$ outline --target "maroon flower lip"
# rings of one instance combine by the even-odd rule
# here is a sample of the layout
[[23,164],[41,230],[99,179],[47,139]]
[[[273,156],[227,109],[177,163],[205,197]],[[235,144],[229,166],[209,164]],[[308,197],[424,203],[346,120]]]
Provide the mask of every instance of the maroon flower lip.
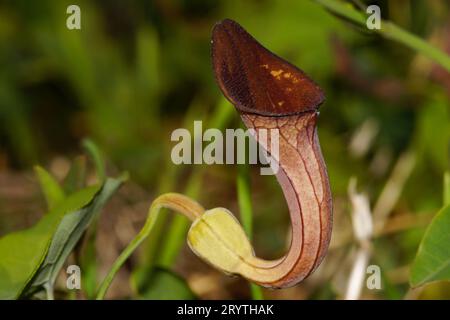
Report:
[[224,95],[240,112],[251,113],[268,116],[285,116],[316,111],[326,98],[321,88],[300,69],[274,54],[260,44],[236,22],[228,18],[215,25],[212,34],[212,55],[213,67],[216,79]]

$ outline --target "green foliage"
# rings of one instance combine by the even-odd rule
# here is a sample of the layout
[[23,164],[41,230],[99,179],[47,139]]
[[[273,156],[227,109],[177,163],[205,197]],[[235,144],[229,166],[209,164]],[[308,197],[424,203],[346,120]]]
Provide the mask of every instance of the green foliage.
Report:
[[51,174],[41,167],[35,165],[35,171],[50,210],[37,224],[30,228],[9,234],[0,239],[0,254],[2,258],[0,264],[0,299],[13,299],[21,297],[31,297],[38,292],[45,289],[48,299],[53,299],[53,287],[57,277],[64,263],[85,231],[111,196],[127,178],[126,173],[118,178],[105,178],[103,163],[98,148],[93,142],[88,140],[85,144],[94,160],[103,182],[97,185],[81,188],[84,183],[85,171],[85,163],[84,158],[77,158],[66,178],[65,185],[66,189],[74,192],[66,196],[63,189]]
[[72,251],[86,229],[91,223],[95,217],[99,214],[100,210],[108,200],[116,191],[127,178],[125,175],[116,179],[111,178],[107,178],[102,187],[89,204],[78,210],[66,214],[62,219],[53,235],[46,257],[36,273],[32,281],[28,284],[29,292],[34,292],[41,288],[53,288],[57,276],[67,258]]
[[152,205],[149,210],[147,214],[147,218],[145,223],[141,230],[121,253],[115,261],[111,267],[109,271],[101,283],[98,289],[96,297],[97,300],[103,300],[113,280],[117,273],[125,262],[130,256],[151,233],[157,221],[158,217],[160,213],[160,207],[155,207]]
[[39,181],[42,190],[46,199],[47,204],[50,211],[52,209],[66,197],[63,190],[58,183],[46,170],[39,166],[35,166],[35,171]]
[[[175,166],[170,159],[170,132],[177,127],[190,128],[193,120],[203,120],[206,128],[236,128],[240,122],[234,109],[221,95],[214,81],[210,64],[210,32],[214,22],[229,17],[239,22],[267,47],[304,70],[325,90],[327,99],[318,118],[318,131],[332,186],[336,216],[335,236],[345,232],[346,192],[349,178],[356,175],[374,205],[399,157],[407,150],[416,157],[416,165],[403,186],[394,185],[399,196],[387,218],[406,215],[411,222],[394,233],[383,234],[374,244],[374,256],[383,256],[377,263],[385,270],[383,282],[391,285],[376,293],[380,298],[402,298],[409,286],[404,275],[395,280],[390,277],[409,266],[426,229],[422,216],[432,216],[441,206],[440,178],[449,165],[450,115],[448,80],[447,29],[450,7],[447,1],[377,1],[382,11],[382,30],[369,31],[365,26],[367,14],[357,4],[368,5],[370,1],[329,0],[303,1],[186,1],[158,2],[78,1],[82,11],[82,31],[69,31],[65,26],[67,1],[42,0],[38,2],[9,1],[0,3],[0,197],[0,233],[19,229],[34,213],[38,198],[20,179],[36,163],[66,164],[68,156],[79,152],[78,146],[85,136],[91,136],[103,149],[86,139],[84,147],[96,169],[97,180],[107,182],[103,157],[107,154],[109,167],[129,171],[138,192],[125,195],[122,203],[110,213],[127,212],[141,199],[172,191],[183,192],[209,206],[223,205],[240,212],[243,225],[263,256],[277,258],[284,252],[289,221],[283,196],[274,177],[259,177],[251,187],[252,204],[241,175],[236,179],[234,166]],[[86,177],[91,178],[85,157],[77,157],[61,185],[45,171],[36,169],[43,194],[51,210],[43,219],[49,219],[27,230],[4,236],[0,242],[12,237],[30,245],[19,254],[29,257],[26,263],[4,269],[4,261],[11,261],[16,251],[0,257],[0,284],[17,288],[11,296],[22,293],[25,275],[36,280],[40,263],[46,262],[48,275],[56,273],[70,246],[54,247],[56,264],[45,255],[52,243],[48,235],[62,232],[56,218],[47,218],[66,199],[86,186]],[[170,217],[166,212],[161,215],[149,236],[128,267],[130,274],[143,272],[139,285],[152,281],[154,266],[172,269],[177,265],[189,223],[183,216]],[[95,299],[99,266],[106,250],[95,251],[98,212],[91,211],[92,220],[75,257],[83,272],[81,296]],[[375,123],[378,129],[363,155],[355,156],[349,150],[352,139],[368,118]],[[327,277],[312,296],[339,296]],[[430,229],[444,228],[443,207],[439,213],[441,225],[433,223]],[[299,298],[298,290],[282,292],[285,297]],[[420,282],[428,276],[424,268],[415,281]],[[342,253],[347,246],[332,249],[332,255]],[[430,243],[426,246],[424,237],[423,247],[436,256]],[[76,209],[69,216],[74,217],[85,209]],[[234,298],[237,291],[234,287],[227,293]],[[266,293],[276,299],[281,291]],[[77,221],[65,227],[72,231]],[[450,203],[450,192],[446,192],[446,203]],[[10,270],[11,280],[4,277]]]
[[[238,169],[237,184],[237,193],[238,197],[239,209],[241,220],[242,226],[247,235],[247,236],[251,241],[253,233],[252,231],[253,225],[253,213],[251,195],[250,188],[250,184],[249,169],[247,165],[240,165]],[[261,300],[264,298],[263,293],[261,287],[257,286],[256,284],[250,283],[250,287],[253,299],[256,300]]]
[[438,96],[425,103],[422,109],[419,113],[417,133],[418,149],[421,152],[422,160],[426,160],[428,158],[435,168],[442,172],[448,168],[449,162],[448,146],[450,139],[450,114],[448,106],[448,98],[440,96]]
[[97,250],[96,249],[95,242],[97,231],[95,228],[92,227],[87,230],[86,235],[85,247],[84,248],[83,253],[80,257],[80,269],[83,270],[83,276],[81,280],[81,285],[85,294],[88,299],[95,299],[95,296],[98,284],[97,282],[98,262]]
[[84,186],[86,178],[86,160],[85,156],[77,156],[74,160],[69,171],[66,176],[63,183],[63,188],[66,194],[70,194],[80,189]]
[[417,253],[417,256],[412,266],[411,275],[410,279],[412,286],[416,287],[433,281],[442,280],[450,280],[450,251],[449,247],[450,241],[450,206],[448,205],[440,210],[429,226],[422,240]]
[[[445,69],[450,72],[450,58],[447,54],[418,37],[404,30],[391,22],[385,21],[381,21],[381,29],[375,29],[374,31],[389,39],[397,41],[423,54],[441,65]],[[366,22],[366,19],[363,13],[357,10],[351,5],[347,3],[344,3],[338,0],[314,0],[332,12],[359,25],[365,26]]]
[[101,186],[92,186],[81,190],[69,196],[47,214],[34,226],[28,229],[8,234],[0,239],[0,299],[14,299],[19,297],[26,286],[39,269],[47,254],[52,238],[62,219],[68,213],[75,212],[91,203],[96,194],[100,191]]
[[444,183],[443,192],[444,206],[450,205],[450,172],[446,172],[444,175]]
[[[187,219],[180,215],[174,217],[167,233],[164,237],[164,241],[162,247],[158,248],[157,264],[167,268],[173,264],[185,242],[185,236],[189,227],[189,223]],[[234,108],[225,98],[221,98],[217,103],[210,117],[205,120],[208,127],[217,128],[223,130],[230,121],[234,114]],[[200,199],[201,195],[201,187],[202,179],[205,173],[205,168],[196,167],[191,174],[183,193],[195,199]],[[192,122],[190,117],[186,117],[186,127],[192,126]],[[156,236],[152,241],[158,241]],[[177,176],[172,176],[173,180],[177,178]],[[175,188],[177,186],[173,183]]]
[[441,280],[450,280],[450,205],[448,202],[448,198],[450,187],[449,175],[447,172],[444,177],[444,206],[436,215],[428,227],[421,242],[414,262],[411,269],[410,281],[412,286],[416,287],[431,282]]
[[183,278],[171,271],[163,268],[156,267],[152,272],[142,272],[141,275],[142,279],[138,280],[139,286],[137,290],[139,298],[150,300],[191,300],[197,298]]
[[83,146],[91,157],[95,165],[96,171],[98,178],[100,181],[104,181],[106,177],[106,172],[103,158],[100,151],[97,146],[93,141],[89,139],[86,139],[82,142]]

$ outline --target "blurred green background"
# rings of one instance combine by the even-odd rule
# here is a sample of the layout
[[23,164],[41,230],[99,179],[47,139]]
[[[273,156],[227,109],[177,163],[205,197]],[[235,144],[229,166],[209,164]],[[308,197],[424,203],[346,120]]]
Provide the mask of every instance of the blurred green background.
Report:
[[[442,174],[449,168],[450,106],[450,74],[441,67],[407,47],[383,38],[332,14],[313,1],[229,1],[221,0],[75,1],[81,8],[81,30],[68,30],[66,9],[73,1],[16,1],[0,2],[0,235],[32,224],[44,212],[43,200],[31,171],[32,165],[40,163],[61,179],[66,174],[71,159],[82,152],[80,145],[83,138],[90,137],[102,150],[110,172],[129,171],[131,180],[105,210],[97,226],[93,263],[99,273],[78,297],[89,297],[89,290],[142,225],[151,200],[164,191],[186,192],[208,207],[224,206],[239,214],[236,192],[237,167],[230,165],[198,166],[172,165],[170,133],[178,127],[192,127],[194,120],[203,120],[206,127],[237,128],[242,124],[233,107],[222,96],[214,80],[210,59],[210,34],[214,23],[225,18],[235,19],[267,48],[298,66],[314,79],[326,92],[326,102],[322,105],[318,126],[320,141],[329,172],[334,200],[335,226],[330,252],[322,268],[312,277],[295,288],[279,291],[262,290],[265,297],[280,299],[335,299],[343,296],[355,245],[352,235],[350,215],[351,209],[347,189],[351,177],[357,177],[359,190],[367,193],[374,214],[376,234],[371,262],[380,266],[383,274],[382,290],[364,290],[361,297],[369,299],[400,299],[409,293],[408,270],[426,226],[442,203]],[[202,263],[185,248],[186,219],[168,215],[155,233],[121,271],[109,293],[110,298],[160,298],[181,288],[182,294],[199,298],[250,298],[250,288],[244,280],[225,276]],[[275,177],[259,175],[259,168],[251,167],[251,190],[254,213],[253,240],[257,253],[269,259],[284,253],[289,227],[287,208]],[[383,17],[444,50],[450,51],[450,5],[446,0],[389,1],[359,1],[379,5]],[[417,293],[417,298],[450,298],[449,283],[436,283]],[[150,259],[160,268],[176,273],[178,277],[148,279]]]

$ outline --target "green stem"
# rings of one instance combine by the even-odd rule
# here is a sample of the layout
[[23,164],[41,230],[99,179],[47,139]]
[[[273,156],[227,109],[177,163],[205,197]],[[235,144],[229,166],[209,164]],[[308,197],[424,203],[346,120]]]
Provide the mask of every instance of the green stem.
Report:
[[54,292],[53,285],[49,283],[46,283],[44,286],[46,292],[47,300],[54,300]]
[[[167,210],[162,210],[158,217],[149,239],[144,246],[140,260],[138,269],[143,269],[150,270],[157,263],[159,258],[163,234],[167,234],[166,227],[169,216]],[[173,191],[177,186],[177,179],[180,174],[182,167],[174,164],[169,156],[165,161],[166,165],[166,169],[161,176],[162,178],[159,183],[157,194],[162,194]],[[183,127],[189,127],[192,122],[198,117],[198,104],[194,101],[190,106],[183,122]],[[174,216],[174,219],[179,218],[184,220],[183,217]],[[170,154],[170,150],[166,150],[166,154]],[[167,239],[164,239],[164,244],[166,244]]]
[[124,263],[129,257],[136,249],[145,239],[150,233],[152,229],[157,218],[159,212],[159,208],[154,212],[149,211],[149,216],[144,226],[139,233],[131,242],[115,261],[110,270],[104,279],[99,288],[96,299],[99,300],[103,300],[108,289],[114,277]]
[[96,299],[99,300],[103,300],[108,289],[114,277],[124,263],[137,248],[150,234],[156,222],[161,208],[167,208],[183,214],[192,220],[203,213],[204,209],[199,204],[187,197],[183,195],[173,193],[169,193],[161,196],[154,200],[149,210],[147,219],[142,229],[119,256],[102,282],[99,288]]
[[[238,200],[242,225],[250,241],[252,239],[253,219],[253,213],[251,197],[250,188],[250,183],[249,170],[248,165],[238,165],[237,189]],[[253,283],[250,283],[251,295],[254,300],[264,300],[263,293],[261,287]]]
[[421,53],[437,63],[450,72],[450,57],[446,53],[435,47],[430,44],[419,37],[410,33],[406,31],[394,24],[390,22],[384,22],[383,20],[381,29],[379,30],[380,34],[389,39],[394,40],[407,46]]
[[[167,232],[164,236],[165,238],[163,247],[159,251],[157,259],[157,264],[164,267],[169,268],[175,261],[184,243],[184,238],[189,227],[188,221],[181,216],[175,216],[170,225]],[[234,109],[227,100],[223,98],[218,103],[215,108],[213,113],[206,122],[209,127],[214,128],[223,129],[233,116],[234,114]],[[188,196],[198,199],[201,191],[201,184],[205,169],[204,166],[194,167],[184,192]]]
[[92,140],[88,139],[84,139],[82,143],[83,146],[87,152],[88,152],[92,159],[94,163],[96,169],[98,180],[99,178],[100,182],[105,181],[106,177],[106,172],[103,158],[100,151],[98,147]]
[[[181,248],[185,242],[185,235],[191,223],[183,216],[177,215],[174,216],[168,229],[167,236],[164,240],[162,247],[160,245],[160,249],[156,263],[159,266],[166,268],[170,268],[175,261]],[[198,199],[201,192],[201,184],[203,176],[203,172],[202,168],[196,168],[192,172],[184,192],[187,196]]]
[[[380,29],[375,29],[370,31],[378,33],[384,37],[401,43],[429,58],[439,64],[445,69],[450,72],[450,57],[446,53],[435,47],[419,37],[399,27],[393,23],[388,21],[382,20]],[[361,11],[357,10],[347,3],[335,0],[314,0],[323,6],[327,9],[335,14],[345,18],[357,24],[365,27],[366,25],[367,16]]]

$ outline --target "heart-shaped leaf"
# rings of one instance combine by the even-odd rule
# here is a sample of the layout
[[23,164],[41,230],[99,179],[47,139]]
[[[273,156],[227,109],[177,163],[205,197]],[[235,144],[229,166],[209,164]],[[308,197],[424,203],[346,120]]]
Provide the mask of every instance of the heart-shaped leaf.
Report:
[[410,282],[413,287],[422,285],[432,281],[443,280],[450,280],[450,191],[450,175],[447,171],[444,175],[443,198],[444,206],[433,219],[425,233],[420,245],[414,262],[411,269]]
[[440,210],[434,218],[425,233],[418,250],[416,258],[412,266],[410,278],[411,285],[414,287],[422,285],[432,281],[443,280],[450,280],[450,205],[448,205]]

